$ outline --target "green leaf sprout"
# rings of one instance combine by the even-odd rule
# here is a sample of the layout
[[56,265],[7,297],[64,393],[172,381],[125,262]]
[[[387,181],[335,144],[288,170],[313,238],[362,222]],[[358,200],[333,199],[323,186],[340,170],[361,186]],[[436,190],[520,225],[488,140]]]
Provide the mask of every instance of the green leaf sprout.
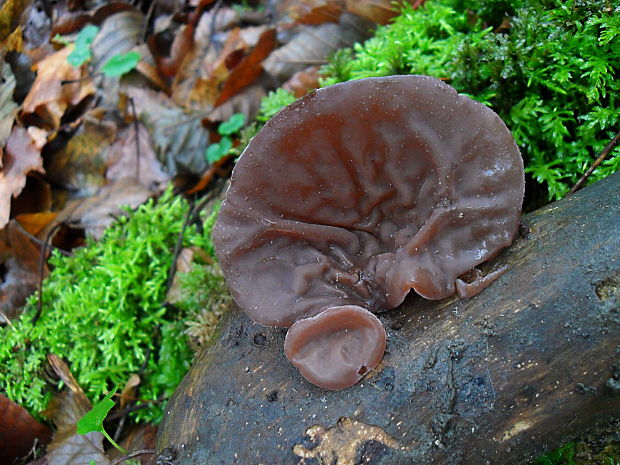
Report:
[[114,55],[105,63],[101,69],[102,73],[108,77],[119,77],[135,69],[141,58],[141,54],[135,51],[131,51],[126,53]]
[[231,135],[239,131],[243,126],[245,122],[245,116],[241,113],[235,113],[226,121],[221,123],[218,129],[219,134],[227,136]]
[[82,416],[77,423],[77,434],[84,435],[93,432],[101,432],[107,440],[117,449],[123,453],[127,453],[127,451],[115,442],[108,433],[104,430],[103,422],[111,409],[115,406],[115,402],[111,400],[117,389],[109,393],[104,398],[94,405],[92,409]]
[[98,27],[94,25],[86,25],[80,32],[77,37],[73,50],[66,59],[72,66],[77,67],[82,65],[92,57],[91,45],[99,31]]

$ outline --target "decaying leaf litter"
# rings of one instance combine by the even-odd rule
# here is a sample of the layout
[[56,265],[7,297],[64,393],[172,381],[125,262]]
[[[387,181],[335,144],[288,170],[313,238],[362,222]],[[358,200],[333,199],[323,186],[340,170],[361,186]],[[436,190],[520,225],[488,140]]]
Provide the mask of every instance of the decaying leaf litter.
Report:
[[[205,204],[199,200],[229,173],[234,157],[226,153],[241,143],[239,129],[255,120],[262,96],[282,85],[298,96],[318,86],[318,69],[334,51],[369,37],[375,24],[388,22],[396,13],[393,2],[382,0],[346,1],[297,0],[241,3],[207,0],[183,2],[104,2],[7,0],[0,9],[0,168],[0,240],[3,275],[0,321],[9,328],[26,300],[49,272],[46,260],[51,249],[67,254],[84,243],[85,237],[100,238],[106,227],[127,213],[120,206],[136,207],[173,184],[178,192],[191,192],[194,209]],[[93,406],[59,354],[49,353],[46,376],[63,380],[64,386],[45,414],[56,430],[47,450],[39,446],[18,453],[38,463],[116,463],[104,451],[103,424],[82,435],[75,433],[75,424]],[[114,440],[126,439],[125,446],[143,453],[135,455],[146,464],[155,439],[148,426],[127,435],[128,413],[144,407],[140,400],[140,373],[133,374],[113,397],[120,406],[107,418],[115,418]],[[206,254],[202,249],[178,249],[176,269],[187,269],[186,261]],[[213,315],[206,315],[189,330],[199,343],[205,340],[199,324],[214,325]],[[167,300],[174,303],[179,291],[173,279]],[[210,146],[227,149],[211,151],[211,158],[205,153]]]

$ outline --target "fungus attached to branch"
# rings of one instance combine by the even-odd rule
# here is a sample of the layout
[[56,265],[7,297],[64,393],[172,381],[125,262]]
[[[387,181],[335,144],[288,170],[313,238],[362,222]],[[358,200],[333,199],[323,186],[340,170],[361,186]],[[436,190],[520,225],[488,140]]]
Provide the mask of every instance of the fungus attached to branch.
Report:
[[423,76],[396,76],[358,80],[320,89],[299,99],[272,118],[249,144],[234,169],[231,184],[213,232],[218,258],[234,299],[254,321],[264,325],[290,327],[285,344],[285,355],[311,383],[333,390],[351,386],[379,363],[385,347],[385,331],[374,314],[398,306],[411,290],[427,299],[443,299],[456,293],[465,298],[476,294],[498,277],[502,270],[483,277],[474,267],[490,259],[512,242],[517,232],[524,190],[523,164],[518,149],[507,127],[491,109],[460,94],[437,79]]

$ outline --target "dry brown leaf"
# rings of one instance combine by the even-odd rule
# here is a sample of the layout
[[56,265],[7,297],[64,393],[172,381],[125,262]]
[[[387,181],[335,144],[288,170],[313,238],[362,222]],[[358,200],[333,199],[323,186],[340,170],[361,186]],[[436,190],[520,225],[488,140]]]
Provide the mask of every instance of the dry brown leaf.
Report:
[[[0,232],[0,262],[5,271],[0,286],[0,311],[9,318],[13,319],[18,316],[27,298],[37,287],[39,280],[39,267],[40,247],[32,241],[25,231],[13,219],[8,226]],[[43,275],[47,275],[47,266],[44,266]]]
[[286,14],[293,20],[298,23],[309,24],[321,24],[327,22],[338,22],[340,15],[344,10],[345,4],[344,0],[294,0],[296,1],[286,3],[284,7]]
[[13,100],[13,94],[16,83],[15,77],[11,69],[10,65],[3,60],[0,60],[0,144],[0,169],[3,165],[2,158],[5,144],[11,132],[17,110],[17,106]]
[[173,304],[180,302],[185,298],[186,289],[181,286],[181,281],[179,277],[179,273],[186,273],[190,271],[195,251],[191,248],[183,248],[179,254],[176,261],[176,271],[174,275],[172,283],[166,297],[166,302]]
[[281,81],[286,81],[295,73],[304,69],[310,65],[319,65],[327,62],[327,57],[340,48],[350,46],[354,43],[366,39],[369,33],[368,26],[361,19],[345,12],[341,15],[339,24],[327,23],[316,26],[303,25],[299,27],[299,32],[286,44],[274,51],[263,63],[263,68],[267,72]]
[[391,19],[398,15],[399,9],[397,4],[409,3],[413,5],[420,2],[412,0],[402,0],[398,1],[390,0],[346,0],[346,8],[349,12],[379,24],[385,24],[389,23]]
[[111,461],[108,459],[103,450],[103,435],[98,432],[92,432],[85,435],[75,434],[68,437],[60,444],[54,448],[49,447],[46,457],[48,465],[83,465],[87,464],[104,465],[110,465]]
[[202,173],[206,168],[207,164],[204,153],[209,142],[209,133],[202,127],[201,116],[185,112],[176,105],[166,95],[148,89],[135,87],[127,87],[125,91],[128,97],[133,98],[138,118],[147,128],[155,153],[169,175]]
[[48,177],[57,184],[72,192],[73,197],[86,197],[96,194],[99,188],[105,184],[105,165],[110,148],[116,137],[116,124],[105,121],[101,121],[89,114],[85,116],[83,123],[65,146],[50,158],[47,170]]
[[57,34],[66,35],[80,30],[88,23],[100,24],[107,18],[112,15],[124,11],[136,11],[134,7],[125,2],[109,2],[100,7],[93,13],[86,13],[82,11],[76,12],[62,12],[56,5],[53,12],[61,11],[62,14],[54,14],[54,24],[49,37],[53,37]]
[[211,47],[209,40],[205,43],[197,43],[186,56],[179,68],[172,86],[172,99],[179,105],[187,109],[194,109],[200,111],[208,111],[212,109],[220,93],[220,87],[229,75],[229,69],[227,65],[227,58],[235,54],[242,53],[247,49],[247,45],[241,36],[239,28],[235,28],[227,34],[226,39],[219,54],[216,54],[215,47]]
[[141,40],[141,36],[144,25],[144,17],[141,12],[130,10],[114,14],[108,17],[101,26],[100,30],[92,44],[92,51],[93,55],[91,64],[96,73],[100,71],[101,67],[111,58],[116,55],[125,53],[133,49]]
[[24,213],[16,216],[15,219],[28,233],[36,237],[55,219],[58,213],[56,212],[38,212],[36,213]]
[[112,184],[104,186],[97,195],[79,201],[69,202],[63,211],[59,213],[56,222],[65,221],[76,225],[84,229],[87,235],[98,239],[109,225],[113,223],[117,217],[127,214],[122,207],[127,206],[131,208],[135,208],[146,201],[150,195],[150,190],[130,178],[124,178]]
[[44,443],[48,442],[51,437],[51,431],[48,427],[37,421],[22,407],[8,399],[5,395],[0,394],[0,456],[6,464],[13,463],[18,458],[26,455],[35,444],[35,440]]
[[121,392],[120,397],[120,408],[122,409],[126,406],[128,402],[134,400],[134,396],[136,391],[136,388],[140,385],[141,381],[140,377],[136,374],[132,374],[127,381]]
[[13,51],[16,52],[23,52],[23,42],[22,29],[19,25],[6,39],[2,44],[2,48],[7,52]]
[[54,354],[48,354],[48,361],[53,370],[63,381],[67,387],[53,399],[50,407],[46,413],[52,420],[57,428],[54,434],[52,442],[48,445],[46,457],[49,465],[82,465],[87,464],[91,461],[98,465],[107,465],[111,464],[103,451],[103,435],[95,431],[84,435],[75,434],[75,426],[78,421],[92,406],[86,395],[73,376],[68,366],[61,358]]
[[0,8],[0,42],[4,41],[14,30],[21,22],[21,18],[30,4],[32,0],[6,0]]
[[67,62],[67,58],[74,47],[68,46],[45,58],[36,65],[37,71],[37,76],[21,107],[25,113],[36,113],[48,122],[55,128],[59,127],[60,121],[68,106],[75,105],[88,96],[95,93],[95,88],[91,79],[87,79],[63,85],[61,81],[73,81],[82,78],[82,69],[73,67]]
[[[91,65],[94,73],[99,73],[104,65],[114,56],[137,50],[144,26],[144,16],[140,11],[129,10],[113,14],[105,19],[92,45],[92,51],[93,55]],[[97,79],[98,94],[102,97],[99,103],[100,107],[114,108],[118,105],[121,77],[110,77],[103,75]],[[151,54],[145,46],[140,51],[141,56],[145,56],[145,53]]]
[[234,95],[240,90],[255,81],[263,73],[262,62],[272,51],[276,45],[276,33],[275,29],[268,29],[261,34],[255,46],[249,54],[244,57],[237,65],[233,67],[229,75],[225,81],[221,93],[215,103],[217,107]]
[[[152,147],[147,129],[142,124],[138,122],[138,141],[136,137],[135,123],[120,132],[118,138],[110,148],[107,158],[108,167],[106,173],[106,179],[111,182],[115,182],[123,178],[132,178],[154,193],[162,191],[170,178],[164,171]],[[139,151],[137,151],[136,142],[139,142]]]
[[[145,425],[130,426],[127,434],[120,444],[125,449],[130,451],[139,450],[154,450],[156,447],[157,426],[147,424]],[[141,465],[151,465],[155,463],[152,454],[143,454],[134,459]],[[123,455],[120,451],[113,449],[108,451],[109,459],[117,459]],[[165,465],[163,462],[161,465]]]
[[258,112],[262,98],[266,95],[266,86],[259,82],[244,88],[238,93],[228,100],[210,112],[207,118],[210,122],[222,122],[228,120],[234,113],[240,113],[244,115],[246,122],[254,121]]
[[169,77],[175,76],[178,72],[180,66],[186,57],[192,50],[194,46],[194,27],[190,25],[186,25],[178,32],[172,44],[169,56],[164,56],[158,52],[157,42],[155,36],[150,36],[148,43],[151,50],[156,61],[158,68],[163,75]]
[[296,73],[287,81],[282,86],[284,89],[290,92],[297,98],[299,98],[311,91],[320,87],[319,79],[320,77],[319,73],[320,67],[318,66],[311,66]]
[[3,228],[7,223],[10,217],[11,197],[17,197],[24,187],[26,183],[26,175],[32,171],[44,172],[40,150],[35,143],[26,129],[16,126],[15,125],[7,141],[3,167],[0,173],[0,228]]
[[194,38],[197,44],[204,44],[208,43],[212,34],[218,32],[227,30],[239,25],[240,16],[236,9],[226,7],[221,7],[216,10],[213,9],[203,14],[200,18],[195,30]]

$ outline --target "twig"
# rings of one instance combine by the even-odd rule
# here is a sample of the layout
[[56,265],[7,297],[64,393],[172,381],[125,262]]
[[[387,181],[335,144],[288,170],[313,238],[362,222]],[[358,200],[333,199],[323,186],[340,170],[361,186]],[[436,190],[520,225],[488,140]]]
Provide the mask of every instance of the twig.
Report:
[[65,223],[61,222],[53,227],[48,233],[45,240],[41,246],[41,253],[39,259],[39,272],[38,295],[37,309],[35,314],[31,320],[31,324],[34,326],[38,320],[41,315],[42,311],[43,299],[43,279],[44,269],[46,258],[48,243],[51,242],[52,237],[57,231]]
[[586,172],[577,182],[571,189],[567,195],[571,195],[578,190],[597,167],[603,162],[608,155],[620,141],[620,133],[619,131],[603,150],[599,156],[590,167]]
[[175,273],[176,273],[176,263],[181,251],[185,231],[191,220],[193,213],[194,205],[192,200],[189,208],[184,222],[181,230],[179,233],[173,254],[172,258],[172,262],[170,267],[166,285],[166,290],[164,295],[167,295],[172,285]]
[[156,453],[155,449],[141,449],[143,450],[138,450],[129,452],[128,454],[122,457],[120,457],[116,459],[111,462],[111,465],[117,465],[121,463],[141,455],[145,455],[149,454],[153,455]]
[[[27,236],[27,237],[41,247],[44,243],[44,241],[38,238],[29,232],[17,221],[15,223],[23,234]],[[60,253],[65,256],[72,256],[72,253],[68,251],[58,247],[49,244],[50,249],[56,250]]]
[[79,83],[86,80],[90,79],[94,79],[96,77],[103,75],[103,73],[95,73],[93,74],[89,74],[80,78],[71,80],[62,80],[60,81],[61,85],[65,85],[70,84]]
[[0,316],[6,323],[6,324],[14,330],[16,330],[16,329],[7,316],[0,310]]
[[143,28],[141,36],[141,42],[145,44],[148,34],[149,28],[149,24],[151,21],[157,1],[158,0],[153,0],[151,3],[145,16]]
[[139,129],[135,106],[133,97],[129,97],[129,102],[131,107],[133,119],[133,123],[136,135],[135,139],[136,143],[136,179],[139,184],[140,178],[140,152],[139,133]]

